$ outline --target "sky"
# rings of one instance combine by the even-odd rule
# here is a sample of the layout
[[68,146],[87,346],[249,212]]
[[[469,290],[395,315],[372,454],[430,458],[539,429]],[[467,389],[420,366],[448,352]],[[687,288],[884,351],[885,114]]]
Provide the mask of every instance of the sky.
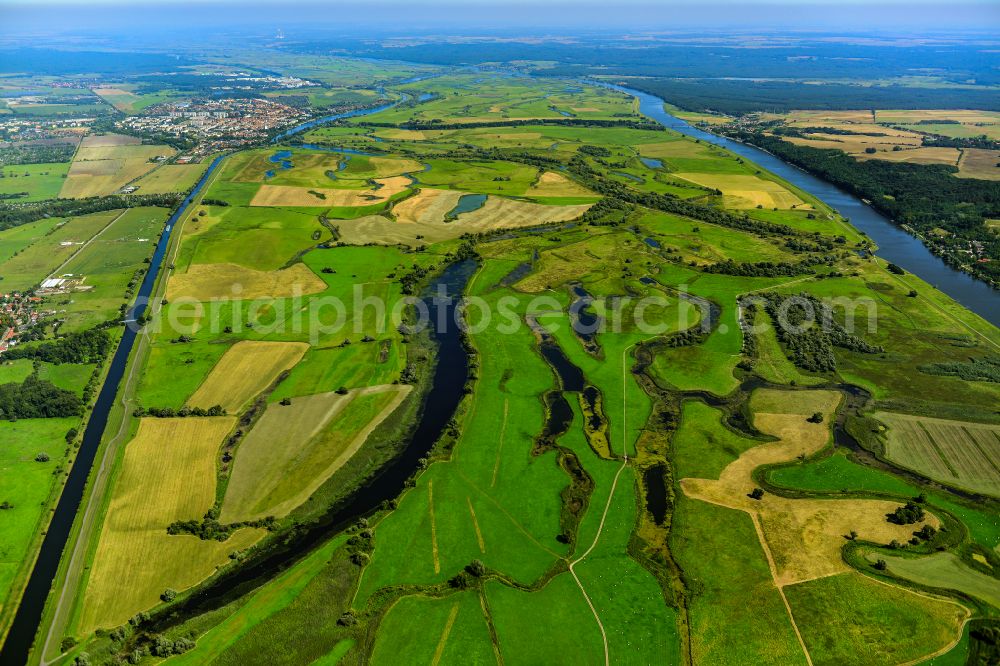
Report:
[[516,27],[542,31],[564,28],[649,29],[692,27],[806,29],[828,28],[838,30],[976,28],[1000,33],[1000,0],[841,0],[834,2],[791,0],[624,0],[505,0],[433,0],[302,0],[259,2],[240,0],[95,0],[0,0],[0,37],[20,32],[86,31],[102,27],[199,25],[219,28],[258,25],[292,26],[299,23],[319,29],[369,25],[389,32],[441,29],[478,29]]

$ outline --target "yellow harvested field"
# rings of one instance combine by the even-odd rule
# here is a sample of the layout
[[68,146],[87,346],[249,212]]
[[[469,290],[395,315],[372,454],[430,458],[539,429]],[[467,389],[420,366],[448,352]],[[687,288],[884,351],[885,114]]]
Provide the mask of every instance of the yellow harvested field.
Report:
[[[843,135],[821,134],[808,134],[808,138],[802,137],[783,137],[781,138],[797,145],[826,149],[834,149],[843,151],[857,157],[862,156],[873,157],[864,151],[869,148],[875,148],[880,156],[884,152],[892,152],[896,145],[906,149],[918,149],[921,145],[922,139],[919,135],[899,136],[885,136],[881,137],[857,135]],[[853,129],[848,126],[843,129]]]
[[591,204],[567,206],[549,206],[499,197],[490,196],[481,208],[461,215],[456,222],[450,223],[462,228],[462,230],[474,233],[483,230],[490,230],[506,228],[517,228],[547,223],[568,221],[577,218],[590,208]]
[[160,596],[167,588],[182,591],[202,581],[228,562],[231,553],[247,548],[263,536],[264,530],[242,529],[224,542],[202,540],[192,535],[167,535],[166,528],[174,521],[200,519],[214,503],[216,490],[215,460],[222,442],[237,421],[232,417],[205,418],[141,419],[137,435],[126,447],[120,476],[116,480],[87,583],[80,620],[81,633],[89,633],[98,628],[111,628],[121,625],[131,617],[160,603]]
[[964,124],[975,124],[980,123],[991,124],[1000,123],[1000,113],[988,111],[971,110],[925,109],[923,110],[880,110],[876,112],[876,118],[878,122],[901,124],[915,123],[924,120],[954,120]]
[[424,131],[420,130],[392,129],[377,129],[374,134],[377,136],[393,140],[405,140],[422,141],[426,139],[426,135]]
[[122,187],[152,171],[158,165],[150,159],[158,156],[169,157],[176,153],[176,149],[163,145],[140,145],[122,142],[134,138],[115,135],[85,137],[72,163],[60,193],[62,198],[86,197],[112,194]]
[[798,196],[779,183],[752,175],[695,173],[674,173],[675,176],[703,186],[719,190],[725,195],[726,206],[732,208],[754,208],[759,205],[768,208],[801,208],[806,205]]
[[885,453],[886,457],[897,464],[939,481],[963,488],[1000,497],[1000,426],[970,422],[931,418],[898,413],[880,412],[875,416],[889,427]]
[[994,180],[1000,180],[1000,151],[970,148],[962,149],[962,156],[958,164],[959,170],[958,177]]
[[925,523],[939,529],[941,523],[935,515],[928,514],[923,522],[911,525],[898,525],[888,522],[886,515],[902,505],[897,502],[878,500],[794,500],[765,495],[758,508],[759,520],[778,573],[777,584],[786,585],[852,570],[840,556],[846,537],[854,530],[862,540],[885,544],[895,540],[905,544]]
[[228,349],[187,403],[191,407],[209,408],[220,404],[229,414],[236,414],[253,398],[273,383],[278,376],[298,363],[308,348],[306,343],[290,342],[249,341],[245,340],[236,343]]
[[428,223],[443,223],[448,212],[454,209],[460,199],[465,193],[458,191],[424,188],[418,194],[410,197],[398,203],[393,207],[392,211],[398,223],[405,224]]
[[140,97],[131,92],[123,89],[111,87],[94,87],[92,92],[101,97],[120,111],[126,111],[131,109],[132,103]]
[[695,143],[694,140],[679,139],[677,140],[637,145],[635,147],[641,156],[661,159],[668,159],[672,157],[707,157],[710,153],[710,148],[704,144]]
[[910,162],[920,164],[945,164],[956,165],[961,154],[958,149],[946,147],[920,147],[898,151],[888,150],[881,150],[873,154],[862,153],[855,155],[856,158],[865,160],[874,159],[898,162]]
[[[789,499],[767,494],[760,500],[750,499],[749,494],[756,486],[751,473],[760,466],[788,461],[821,450],[830,439],[829,424],[841,397],[839,392],[823,390],[795,391],[757,390],[751,400],[755,427],[762,432],[777,437],[776,441],[751,448],[724,469],[718,480],[683,478],[680,485],[687,496],[750,513],[759,527],[759,534],[774,563],[776,584],[784,585],[851,570],[840,556],[846,535],[855,530],[860,538],[884,544],[894,539],[904,542],[924,523],[902,526],[889,523],[884,516],[901,505],[897,502],[876,500],[831,499],[827,500]],[[824,414],[824,423],[810,423],[806,417],[816,412]],[[936,527],[941,524],[935,516],[928,514],[925,522]]]
[[308,206],[317,207],[321,206],[352,207],[371,205],[381,203],[402,192],[413,182],[403,175],[375,180],[381,187],[365,190],[322,188],[314,188],[263,184],[259,189],[251,201],[251,206]]
[[326,283],[304,264],[296,263],[288,268],[276,271],[260,271],[236,264],[226,263],[192,264],[185,273],[176,273],[170,276],[167,288],[167,298],[171,301],[182,299],[191,299],[203,302],[218,298],[254,299],[259,298],[281,298],[320,293],[326,289]]
[[122,160],[110,159],[93,159],[95,160],[77,161],[72,164],[68,172],[68,176],[83,177],[112,176],[118,172],[123,166]]
[[767,114],[774,118],[786,119],[790,122],[808,125],[815,125],[820,122],[863,123],[872,123],[874,119],[871,110],[850,110],[838,111],[816,110],[797,110],[786,114]]
[[[84,162],[92,160],[117,159],[124,160],[143,160],[147,162],[152,158],[159,156],[171,156],[177,151],[168,145],[109,145],[87,146],[84,141],[74,158],[74,162]],[[156,165],[150,164],[151,168]]]
[[456,221],[394,221],[382,216],[373,215],[351,220],[338,220],[342,240],[351,244],[379,243],[386,244],[406,244],[411,245],[437,242],[458,237],[465,233],[478,233],[500,229],[525,227],[576,219],[592,205],[551,206],[491,196],[479,210],[462,214]]
[[594,107],[571,107],[572,112],[585,113],[589,112],[594,113],[600,113],[601,109]]
[[185,192],[191,189],[201,175],[207,169],[208,163],[203,164],[174,164],[162,165],[138,180],[135,184],[139,189],[138,194],[156,194],[176,192]]
[[547,171],[540,175],[537,182],[525,192],[525,196],[556,197],[595,196],[594,193],[563,175],[558,173]]
[[127,135],[113,134],[108,134],[104,135],[91,135],[84,138],[81,143],[81,148],[91,148],[112,146],[139,145],[142,143],[140,138]]
[[374,428],[398,407],[413,387],[402,385],[385,385],[354,390],[345,395],[330,393],[294,398],[291,405],[271,404],[238,449],[223,505],[221,517],[223,522],[247,521],[271,516],[283,517],[302,504],[361,447]]

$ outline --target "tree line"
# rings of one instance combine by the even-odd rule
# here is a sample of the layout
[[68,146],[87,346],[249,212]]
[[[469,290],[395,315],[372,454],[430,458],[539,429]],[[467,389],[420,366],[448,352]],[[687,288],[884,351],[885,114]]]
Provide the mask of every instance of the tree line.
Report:
[[[939,228],[951,233],[948,237],[935,237],[931,248],[953,265],[965,266],[973,275],[1000,282],[1000,237],[986,228],[985,219],[1000,216],[1000,181],[954,177],[957,167],[940,164],[920,164],[873,159],[859,160],[839,150],[796,145],[758,131],[735,129],[727,133],[739,140],[754,144],[773,154],[871,202],[872,206],[899,224],[906,224],[928,239],[934,230]],[[978,241],[991,262],[972,262],[966,253],[969,241]]]
[[55,364],[70,363],[97,363],[102,361],[111,350],[114,342],[105,327],[97,327],[83,331],[72,333],[60,338],[35,345],[19,345],[8,350],[3,356],[8,360],[28,358]]
[[39,220],[54,217],[71,217],[112,210],[146,206],[175,207],[181,202],[183,194],[152,194],[140,195],[132,194],[76,199],[58,199],[18,204],[0,204],[0,231]]

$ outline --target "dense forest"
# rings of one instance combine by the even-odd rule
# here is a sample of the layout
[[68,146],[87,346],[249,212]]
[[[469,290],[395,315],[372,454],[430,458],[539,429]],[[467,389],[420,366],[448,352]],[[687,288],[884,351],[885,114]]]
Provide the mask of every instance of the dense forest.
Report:
[[[985,227],[985,219],[1000,217],[1000,182],[956,177],[957,168],[950,165],[933,165],[877,160],[857,160],[839,150],[799,146],[760,132],[737,129],[728,133],[736,139],[754,144],[871,202],[872,206],[899,224],[905,224],[921,234],[932,250],[951,264],[964,268],[974,275],[993,281],[1000,281],[1000,238]],[[971,240],[981,243],[983,254],[990,260],[985,262],[974,261],[968,253]],[[953,234],[944,238],[929,233],[934,229],[942,229]]]
[[47,380],[39,379],[37,373],[33,373],[21,383],[9,383],[0,385],[0,419],[51,418],[81,415],[83,408],[83,403],[80,397],[74,393],[57,387]]
[[890,86],[867,86],[836,83],[807,83],[782,81],[655,78],[628,79],[627,85],[662,98],[679,107],[693,111],[714,111],[736,116],[757,112],[785,112],[797,109],[837,110],[842,109],[969,109],[1000,110],[1000,96],[992,89],[934,87]]
[[[662,76],[664,72],[678,72],[688,77],[873,79],[910,75],[921,68],[932,69],[957,82],[973,80],[982,85],[1000,82],[1000,71],[996,67],[997,55],[985,52],[975,44],[925,45],[901,44],[888,45],[852,43],[847,40],[814,35],[767,44],[765,48],[747,46],[737,40],[727,43],[706,43],[701,35],[673,35],[671,41],[622,41],[618,35],[577,35],[570,41],[540,39],[536,42],[475,40],[467,43],[408,39],[403,41],[362,39],[345,39],[338,45],[352,55],[442,65],[543,61],[548,63],[536,73],[544,76],[575,77],[593,74],[642,76]],[[299,53],[326,54],[331,51],[328,40],[303,40],[280,45],[282,49]]]

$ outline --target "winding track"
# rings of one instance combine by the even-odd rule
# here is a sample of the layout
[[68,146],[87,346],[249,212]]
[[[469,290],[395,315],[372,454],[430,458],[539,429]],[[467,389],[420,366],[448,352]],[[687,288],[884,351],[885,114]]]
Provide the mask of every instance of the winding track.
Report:
[[626,357],[628,350],[635,346],[637,342],[626,347],[622,353],[622,374],[623,398],[622,413],[623,417],[622,428],[623,461],[614,478],[602,515],[598,529],[593,541],[587,550],[578,558],[569,563],[569,571],[580,589],[595,618],[602,636],[604,651],[605,665],[610,666],[609,645],[606,631],[602,621],[591,599],[574,569],[575,565],[581,562],[592,552],[599,542],[621,473],[625,470],[628,464],[627,441],[626,437],[627,427],[627,374]]

